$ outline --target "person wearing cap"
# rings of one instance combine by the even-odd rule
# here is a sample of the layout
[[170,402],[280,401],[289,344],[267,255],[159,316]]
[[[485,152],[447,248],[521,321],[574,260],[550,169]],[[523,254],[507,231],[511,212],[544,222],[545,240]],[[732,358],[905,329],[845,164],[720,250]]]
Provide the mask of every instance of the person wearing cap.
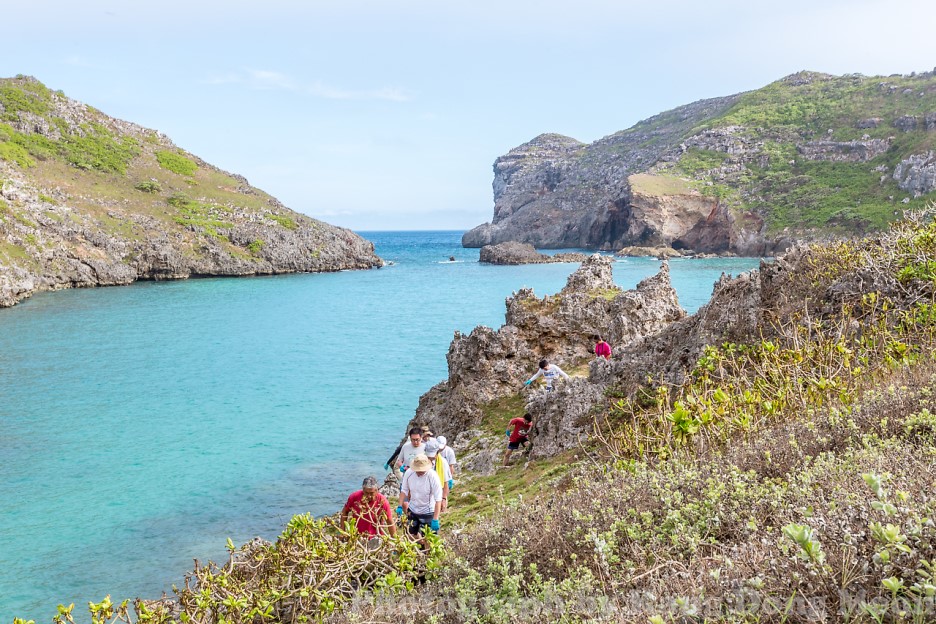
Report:
[[[436,440],[439,442],[439,451],[449,464],[453,477],[457,472],[457,461],[455,453],[451,447],[447,445],[447,440],[445,436],[437,436]],[[450,484],[450,490],[451,488],[453,484]]]
[[409,440],[401,446],[395,465],[399,468],[401,473],[404,473],[409,466],[411,461],[417,454],[424,453],[424,449],[422,435],[422,429],[418,427],[412,427],[409,432]]
[[434,438],[425,444],[425,450],[427,458],[432,462],[433,467],[442,484],[443,488],[442,512],[447,511],[447,502],[450,488],[453,483],[452,474],[449,465],[440,452],[440,446],[437,439]]
[[378,491],[378,482],[375,476],[368,476],[363,480],[362,489],[355,492],[350,495],[341,512],[340,522],[343,528],[349,517],[355,520],[357,530],[360,534],[372,537],[385,534],[396,535],[396,524],[393,517],[388,499]]
[[560,375],[567,380],[571,377],[560,368],[560,367],[554,364],[550,364],[547,359],[542,359],[539,363],[539,367],[536,373],[528,380],[523,384],[528,386],[535,380],[541,376],[546,380],[546,389],[548,392],[554,390],[554,382]]
[[397,509],[398,514],[406,513],[409,524],[408,531],[411,536],[418,536],[423,528],[427,526],[434,532],[438,533],[443,494],[443,487],[436,471],[432,470],[433,464],[424,453],[420,453],[414,457],[409,468],[404,475],[401,485],[399,497],[400,504]]

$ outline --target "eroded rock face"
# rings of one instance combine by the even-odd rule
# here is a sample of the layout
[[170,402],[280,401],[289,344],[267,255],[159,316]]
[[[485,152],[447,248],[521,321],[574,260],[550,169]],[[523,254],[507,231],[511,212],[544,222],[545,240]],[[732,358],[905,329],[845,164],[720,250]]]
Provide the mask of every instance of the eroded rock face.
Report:
[[531,244],[509,241],[493,245],[487,245],[481,248],[479,262],[500,265],[509,265],[532,264],[563,262],[582,262],[587,258],[587,254],[577,253],[560,253],[551,256],[539,253]]
[[936,153],[929,151],[925,153],[914,155],[900,162],[895,168],[893,176],[902,190],[912,193],[916,198],[936,189]]
[[613,283],[610,258],[591,255],[569,279],[563,290],[555,295],[537,298],[531,289],[523,289],[507,300],[506,324],[497,330],[481,326],[466,335],[456,332],[447,356],[449,377],[421,397],[415,418],[412,424],[428,424],[434,431],[455,440],[463,432],[477,429],[483,417],[482,406],[494,400],[515,394],[522,386],[522,382],[536,371],[538,360],[545,358],[558,364],[568,371],[591,360],[595,334],[603,335],[612,345],[623,345],[652,334],[685,315],[669,280],[668,265],[664,264],[658,274],[643,281],[633,290],[622,291]]

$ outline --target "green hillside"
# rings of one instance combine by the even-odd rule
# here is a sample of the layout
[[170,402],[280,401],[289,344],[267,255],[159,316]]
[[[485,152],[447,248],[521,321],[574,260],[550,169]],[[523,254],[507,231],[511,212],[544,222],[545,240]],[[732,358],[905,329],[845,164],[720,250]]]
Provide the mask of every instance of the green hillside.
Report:
[[[899,164],[914,155],[925,155],[936,145],[936,76],[932,73],[910,76],[868,77],[857,75],[838,76],[803,72],[739,96],[736,103],[724,113],[693,129],[686,138],[704,136],[707,131],[732,129],[730,144],[738,149],[734,154],[712,141],[701,140],[681,154],[675,163],[658,164],[655,169],[694,179],[702,191],[728,201],[737,211],[751,210],[765,217],[770,234],[788,228],[813,228],[832,233],[862,233],[880,229],[907,210],[922,208],[931,189],[930,185],[915,190],[901,187],[893,174]],[[818,151],[811,155],[805,152],[811,147]]]
[[289,210],[275,198],[249,184],[244,177],[226,172],[179,148],[162,133],[111,117],[49,88],[31,77],[0,79],[0,270],[0,305],[12,305],[35,290],[128,283],[137,279],[172,279],[198,275],[240,275],[367,268],[381,264],[370,244],[352,233]]

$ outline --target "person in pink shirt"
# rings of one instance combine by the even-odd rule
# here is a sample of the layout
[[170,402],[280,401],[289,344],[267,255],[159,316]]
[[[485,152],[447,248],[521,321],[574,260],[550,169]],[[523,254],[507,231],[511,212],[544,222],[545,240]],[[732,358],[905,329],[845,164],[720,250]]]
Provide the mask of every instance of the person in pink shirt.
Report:
[[602,357],[608,360],[611,358],[611,349],[610,345],[599,336],[597,336],[597,342],[595,346],[594,351],[597,357]]

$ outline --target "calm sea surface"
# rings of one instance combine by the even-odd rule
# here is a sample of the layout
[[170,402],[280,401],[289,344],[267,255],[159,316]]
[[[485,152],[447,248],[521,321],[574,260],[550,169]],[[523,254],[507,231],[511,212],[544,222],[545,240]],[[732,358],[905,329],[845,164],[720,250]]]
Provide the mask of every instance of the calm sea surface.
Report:
[[[445,355],[455,329],[465,332],[480,324],[498,327],[504,322],[504,299],[520,287],[533,287],[538,295],[557,293],[577,264],[558,264],[503,267],[478,264],[478,251],[460,248],[460,232],[368,232],[380,256],[395,264],[378,270],[329,274],[194,280],[40,294],[0,314],[0,622],[11,622],[14,616],[48,622],[59,603],[76,603],[75,612],[86,622],[88,600],[156,597],[182,581],[194,558],[222,560],[227,536],[239,545],[257,535],[275,539],[293,513],[334,513],[366,474],[378,474],[416,408],[419,396],[447,376]],[[671,260],[671,276],[684,308],[692,312],[709,299],[713,284],[722,272],[737,274],[757,266],[756,259]],[[613,265],[616,283],[627,289],[658,270],[658,260],[629,258]]]

